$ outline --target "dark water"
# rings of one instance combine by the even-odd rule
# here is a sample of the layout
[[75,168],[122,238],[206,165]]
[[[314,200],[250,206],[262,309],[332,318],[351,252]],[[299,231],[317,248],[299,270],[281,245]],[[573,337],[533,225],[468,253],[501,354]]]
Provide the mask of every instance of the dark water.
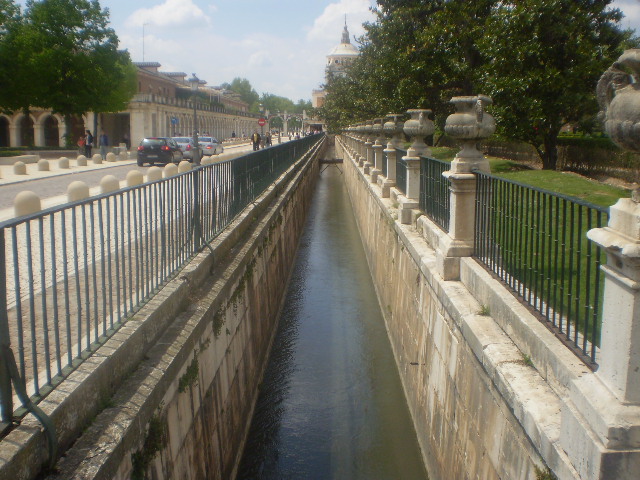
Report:
[[248,440],[237,479],[426,479],[426,475],[375,293],[341,173],[335,166],[329,166],[321,175],[298,254],[279,327],[265,376]]

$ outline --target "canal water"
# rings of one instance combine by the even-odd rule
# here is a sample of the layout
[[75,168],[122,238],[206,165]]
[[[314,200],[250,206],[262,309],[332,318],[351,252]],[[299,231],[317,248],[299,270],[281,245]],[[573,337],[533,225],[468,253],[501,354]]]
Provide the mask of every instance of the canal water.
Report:
[[280,322],[263,382],[238,475],[238,479],[348,479],[352,480],[423,479],[427,477],[377,300],[341,171],[343,166],[329,166],[321,173],[297,256]]

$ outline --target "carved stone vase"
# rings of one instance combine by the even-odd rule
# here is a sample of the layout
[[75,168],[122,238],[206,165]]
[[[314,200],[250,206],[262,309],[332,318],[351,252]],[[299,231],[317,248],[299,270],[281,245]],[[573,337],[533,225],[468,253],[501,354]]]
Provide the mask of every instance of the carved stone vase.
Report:
[[406,112],[412,117],[404,123],[404,133],[411,138],[413,142],[407,154],[408,157],[415,157],[428,154],[429,150],[423,139],[433,133],[435,128],[433,121],[428,118],[431,113],[431,109],[411,109]]
[[489,171],[488,163],[477,147],[478,142],[492,135],[496,127],[494,118],[484,110],[493,102],[490,97],[483,95],[469,96],[453,97],[451,101],[455,106],[457,111],[446,119],[445,133],[461,142],[462,148],[452,163],[452,171],[461,172],[469,172],[473,169],[478,169],[482,171]]
[[636,152],[640,152],[640,86],[639,82],[640,66],[640,49],[631,49],[624,52],[614,64],[603,74],[598,83],[597,90],[598,101],[601,109],[599,117],[604,124],[605,130],[614,142],[622,148]]

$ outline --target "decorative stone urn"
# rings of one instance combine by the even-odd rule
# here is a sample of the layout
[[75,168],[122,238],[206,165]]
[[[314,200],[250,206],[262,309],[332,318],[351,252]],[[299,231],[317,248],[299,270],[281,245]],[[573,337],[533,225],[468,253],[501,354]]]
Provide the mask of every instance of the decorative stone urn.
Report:
[[478,142],[492,135],[496,127],[494,118],[485,111],[487,105],[493,104],[491,98],[484,95],[468,96],[453,97],[450,102],[454,104],[457,111],[446,119],[445,133],[461,142],[462,148],[452,163],[451,171],[457,173],[467,173],[475,169],[489,173],[489,164],[477,147]]
[[[598,116],[602,123],[606,132],[615,143],[622,148],[635,152],[640,152],[640,82],[640,49],[630,49],[625,51],[601,77],[598,83],[596,92],[599,105],[601,109]],[[636,202],[640,202],[640,189],[635,189],[631,197]]]
[[417,157],[421,155],[426,155],[430,152],[424,141],[424,138],[434,133],[435,127],[433,121],[428,118],[431,113],[431,109],[411,109],[406,112],[412,117],[404,123],[404,133],[413,139],[413,142],[407,154],[408,157]]
[[397,114],[393,114],[389,113],[387,116],[387,118],[391,119],[384,123],[383,127],[383,131],[389,140],[387,148],[396,148],[400,146],[401,140],[400,134],[403,132],[403,123],[398,122],[398,118],[402,115]]

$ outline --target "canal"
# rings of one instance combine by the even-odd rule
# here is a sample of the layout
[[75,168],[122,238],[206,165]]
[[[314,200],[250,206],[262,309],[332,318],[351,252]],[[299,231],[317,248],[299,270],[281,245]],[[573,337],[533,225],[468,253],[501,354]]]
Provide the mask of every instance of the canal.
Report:
[[248,439],[238,473],[238,479],[423,479],[427,477],[392,352],[343,179],[340,166],[329,166],[321,173],[298,252],[270,358],[266,369]]

